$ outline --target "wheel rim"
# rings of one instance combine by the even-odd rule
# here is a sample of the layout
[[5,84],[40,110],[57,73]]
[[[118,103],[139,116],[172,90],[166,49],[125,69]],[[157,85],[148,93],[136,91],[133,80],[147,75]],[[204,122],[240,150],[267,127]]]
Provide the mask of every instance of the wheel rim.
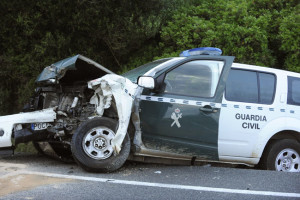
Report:
[[300,168],[299,170],[300,164],[300,159],[299,154],[294,150],[288,148],[283,150],[277,155],[275,163],[275,167],[277,171],[294,172],[300,172]]
[[111,140],[114,138],[115,134],[112,130],[106,127],[98,127],[91,129],[85,136],[82,143],[82,145],[83,149],[88,156],[94,159],[100,160],[101,159],[105,159],[111,156],[113,152],[113,149],[111,144]]

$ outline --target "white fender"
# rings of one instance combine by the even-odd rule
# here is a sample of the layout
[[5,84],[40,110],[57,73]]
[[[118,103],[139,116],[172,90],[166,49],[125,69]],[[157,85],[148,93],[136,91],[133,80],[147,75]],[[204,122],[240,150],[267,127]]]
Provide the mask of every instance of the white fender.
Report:
[[278,118],[270,122],[261,130],[261,134],[259,134],[258,141],[255,146],[252,153],[253,157],[258,157],[260,158],[262,154],[264,149],[271,137],[272,137],[279,132],[287,130],[295,131],[299,133],[300,135],[300,128],[299,123],[300,125],[300,120],[295,118],[287,117],[280,117],[282,118]]

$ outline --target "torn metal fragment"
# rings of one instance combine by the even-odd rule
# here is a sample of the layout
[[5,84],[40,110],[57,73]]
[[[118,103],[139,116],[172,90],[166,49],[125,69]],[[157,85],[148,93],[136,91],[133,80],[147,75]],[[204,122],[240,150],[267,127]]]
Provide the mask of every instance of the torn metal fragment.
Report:
[[116,104],[119,121],[118,129],[114,138],[112,141],[112,145],[115,153],[117,154],[120,152],[122,143],[127,132],[127,129],[130,121],[133,103],[135,98],[136,90],[137,92],[138,85],[133,83],[128,79],[121,76],[112,74],[109,74],[97,79],[88,82],[88,87],[95,90],[94,96],[91,98],[90,103],[96,105],[96,111],[99,116],[103,115],[104,110],[110,107],[113,95]]

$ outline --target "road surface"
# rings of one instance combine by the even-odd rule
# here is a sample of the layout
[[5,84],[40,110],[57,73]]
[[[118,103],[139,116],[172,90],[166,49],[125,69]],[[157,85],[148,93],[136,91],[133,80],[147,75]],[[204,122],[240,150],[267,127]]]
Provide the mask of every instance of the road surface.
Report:
[[287,173],[271,171],[266,171],[231,165],[213,165],[205,163],[201,166],[173,166],[154,164],[147,164],[132,162],[128,162],[118,171],[110,174],[92,173],[85,172],[74,163],[68,164],[39,155],[35,154],[23,154],[12,156],[8,156],[0,157],[0,199],[9,199],[13,200],[20,199],[70,199],[74,200],[79,199],[157,199],[254,199],[300,199],[300,173]]

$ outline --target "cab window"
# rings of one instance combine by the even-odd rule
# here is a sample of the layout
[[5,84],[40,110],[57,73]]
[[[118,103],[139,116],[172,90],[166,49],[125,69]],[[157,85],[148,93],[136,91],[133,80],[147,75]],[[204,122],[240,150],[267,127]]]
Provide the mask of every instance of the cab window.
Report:
[[225,63],[221,61],[199,60],[197,61],[192,61],[184,64],[178,67],[167,73],[164,82],[166,87],[165,88],[164,93],[166,93],[187,96],[192,96],[209,98],[214,96],[219,79],[222,69]]

